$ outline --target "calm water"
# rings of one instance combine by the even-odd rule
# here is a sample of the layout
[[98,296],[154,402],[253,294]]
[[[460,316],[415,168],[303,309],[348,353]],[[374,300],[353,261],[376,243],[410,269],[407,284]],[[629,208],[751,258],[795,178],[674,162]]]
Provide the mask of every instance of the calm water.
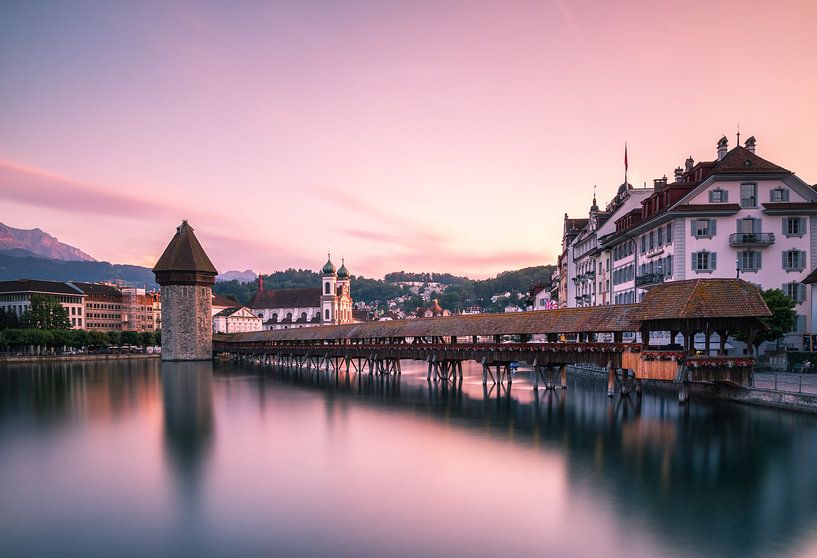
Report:
[[423,368],[406,365],[400,381],[285,371],[218,363],[176,364],[138,361],[109,364],[85,363],[0,368],[0,556],[359,556],[817,556],[817,420],[810,416],[728,404],[694,403],[681,408],[671,396],[647,394],[639,401],[608,400],[605,383],[573,379],[568,390],[535,395],[521,373],[510,390],[483,391],[479,370],[466,368],[463,385],[427,384]]

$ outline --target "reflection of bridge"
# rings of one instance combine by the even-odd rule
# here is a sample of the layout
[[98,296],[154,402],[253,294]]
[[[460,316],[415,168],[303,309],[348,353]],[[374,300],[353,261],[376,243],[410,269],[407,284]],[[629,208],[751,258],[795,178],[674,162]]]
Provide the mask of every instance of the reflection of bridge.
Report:
[[[746,386],[750,383],[753,359],[728,357],[724,345],[729,334],[742,330],[749,339],[764,326],[759,319],[771,315],[756,287],[744,281],[725,279],[703,279],[665,283],[652,288],[640,304],[516,313],[377,322],[215,336],[214,353],[292,367],[388,374],[400,374],[400,360],[421,360],[428,363],[428,379],[462,378],[462,361],[476,361],[482,365],[484,385],[490,377],[495,383],[511,382],[511,364],[524,361],[534,368],[534,390],[543,379],[548,389],[554,387],[554,375],[557,370],[564,388],[566,365],[591,364],[608,368],[608,395],[612,396],[617,384],[625,395],[634,384],[638,393],[641,378],[676,382],[680,385],[679,398],[686,401],[686,384],[691,381],[724,381]],[[650,333],[669,332],[673,345],[657,347],[650,345]],[[705,335],[705,355],[696,354],[693,340],[697,334]],[[624,343],[624,334],[630,332],[639,342]],[[719,342],[716,348],[710,343],[715,335]],[[674,345],[680,335],[683,343]]]

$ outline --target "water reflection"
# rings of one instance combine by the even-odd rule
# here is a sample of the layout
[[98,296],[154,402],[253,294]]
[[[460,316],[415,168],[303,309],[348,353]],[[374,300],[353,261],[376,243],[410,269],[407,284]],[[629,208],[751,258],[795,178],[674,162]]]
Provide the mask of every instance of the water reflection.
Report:
[[680,407],[674,397],[648,393],[641,397],[607,399],[605,383],[572,378],[568,390],[534,392],[523,374],[509,386],[482,386],[480,370],[465,368],[465,380],[426,382],[424,368],[405,362],[399,378],[205,363],[132,362],[0,367],[0,556],[48,554],[59,539],[64,555],[264,555],[413,556],[418,554],[624,556],[785,556],[811,543],[817,515],[817,422],[813,416],[714,402],[697,402]]
[[168,461],[177,475],[182,492],[186,498],[196,498],[199,481],[213,442],[213,371],[211,362],[163,362],[161,366],[164,438],[164,445]]

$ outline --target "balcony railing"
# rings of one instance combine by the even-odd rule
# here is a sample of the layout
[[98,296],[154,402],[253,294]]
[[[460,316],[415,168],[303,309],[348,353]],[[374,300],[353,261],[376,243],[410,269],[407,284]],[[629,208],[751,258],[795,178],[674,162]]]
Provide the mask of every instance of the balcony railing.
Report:
[[636,276],[635,281],[635,286],[637,287],[656,284],[664,282],[664,275],[661,273],[651,273],[647,274]]
[[774,233],[732,233],[729,237],[729,242],[730,246],[769,246],[775,243],[775,238]]

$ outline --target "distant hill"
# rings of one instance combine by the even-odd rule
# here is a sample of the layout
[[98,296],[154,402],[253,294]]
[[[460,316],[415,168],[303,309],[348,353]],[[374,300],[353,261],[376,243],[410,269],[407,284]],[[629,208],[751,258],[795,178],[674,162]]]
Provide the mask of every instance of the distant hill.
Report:
[[32,256],[64,261],[80,261],[95,262],[94,258],[79,249],[58,241],[55,237],[37,228],[29,230],[17,229],[0,223],[0,254],[19,256]]
[[132,265],[111,264],[107,262],[89,261],[65,261],[22,255],[12,255],[8,253],[0,253],[0,280],[14,280],[22,278],[64,281],[101,282],[101,281],[125,283],[134,286],[144,286],[149,289],[158,288],[152,271],[148,268]]
[[241,282],[249,282],[257,280],[257,274],[253,271],[249,269],[242,271],[229,271],[222,273],[217,276],[216,281],[230,281],[235,280]]

